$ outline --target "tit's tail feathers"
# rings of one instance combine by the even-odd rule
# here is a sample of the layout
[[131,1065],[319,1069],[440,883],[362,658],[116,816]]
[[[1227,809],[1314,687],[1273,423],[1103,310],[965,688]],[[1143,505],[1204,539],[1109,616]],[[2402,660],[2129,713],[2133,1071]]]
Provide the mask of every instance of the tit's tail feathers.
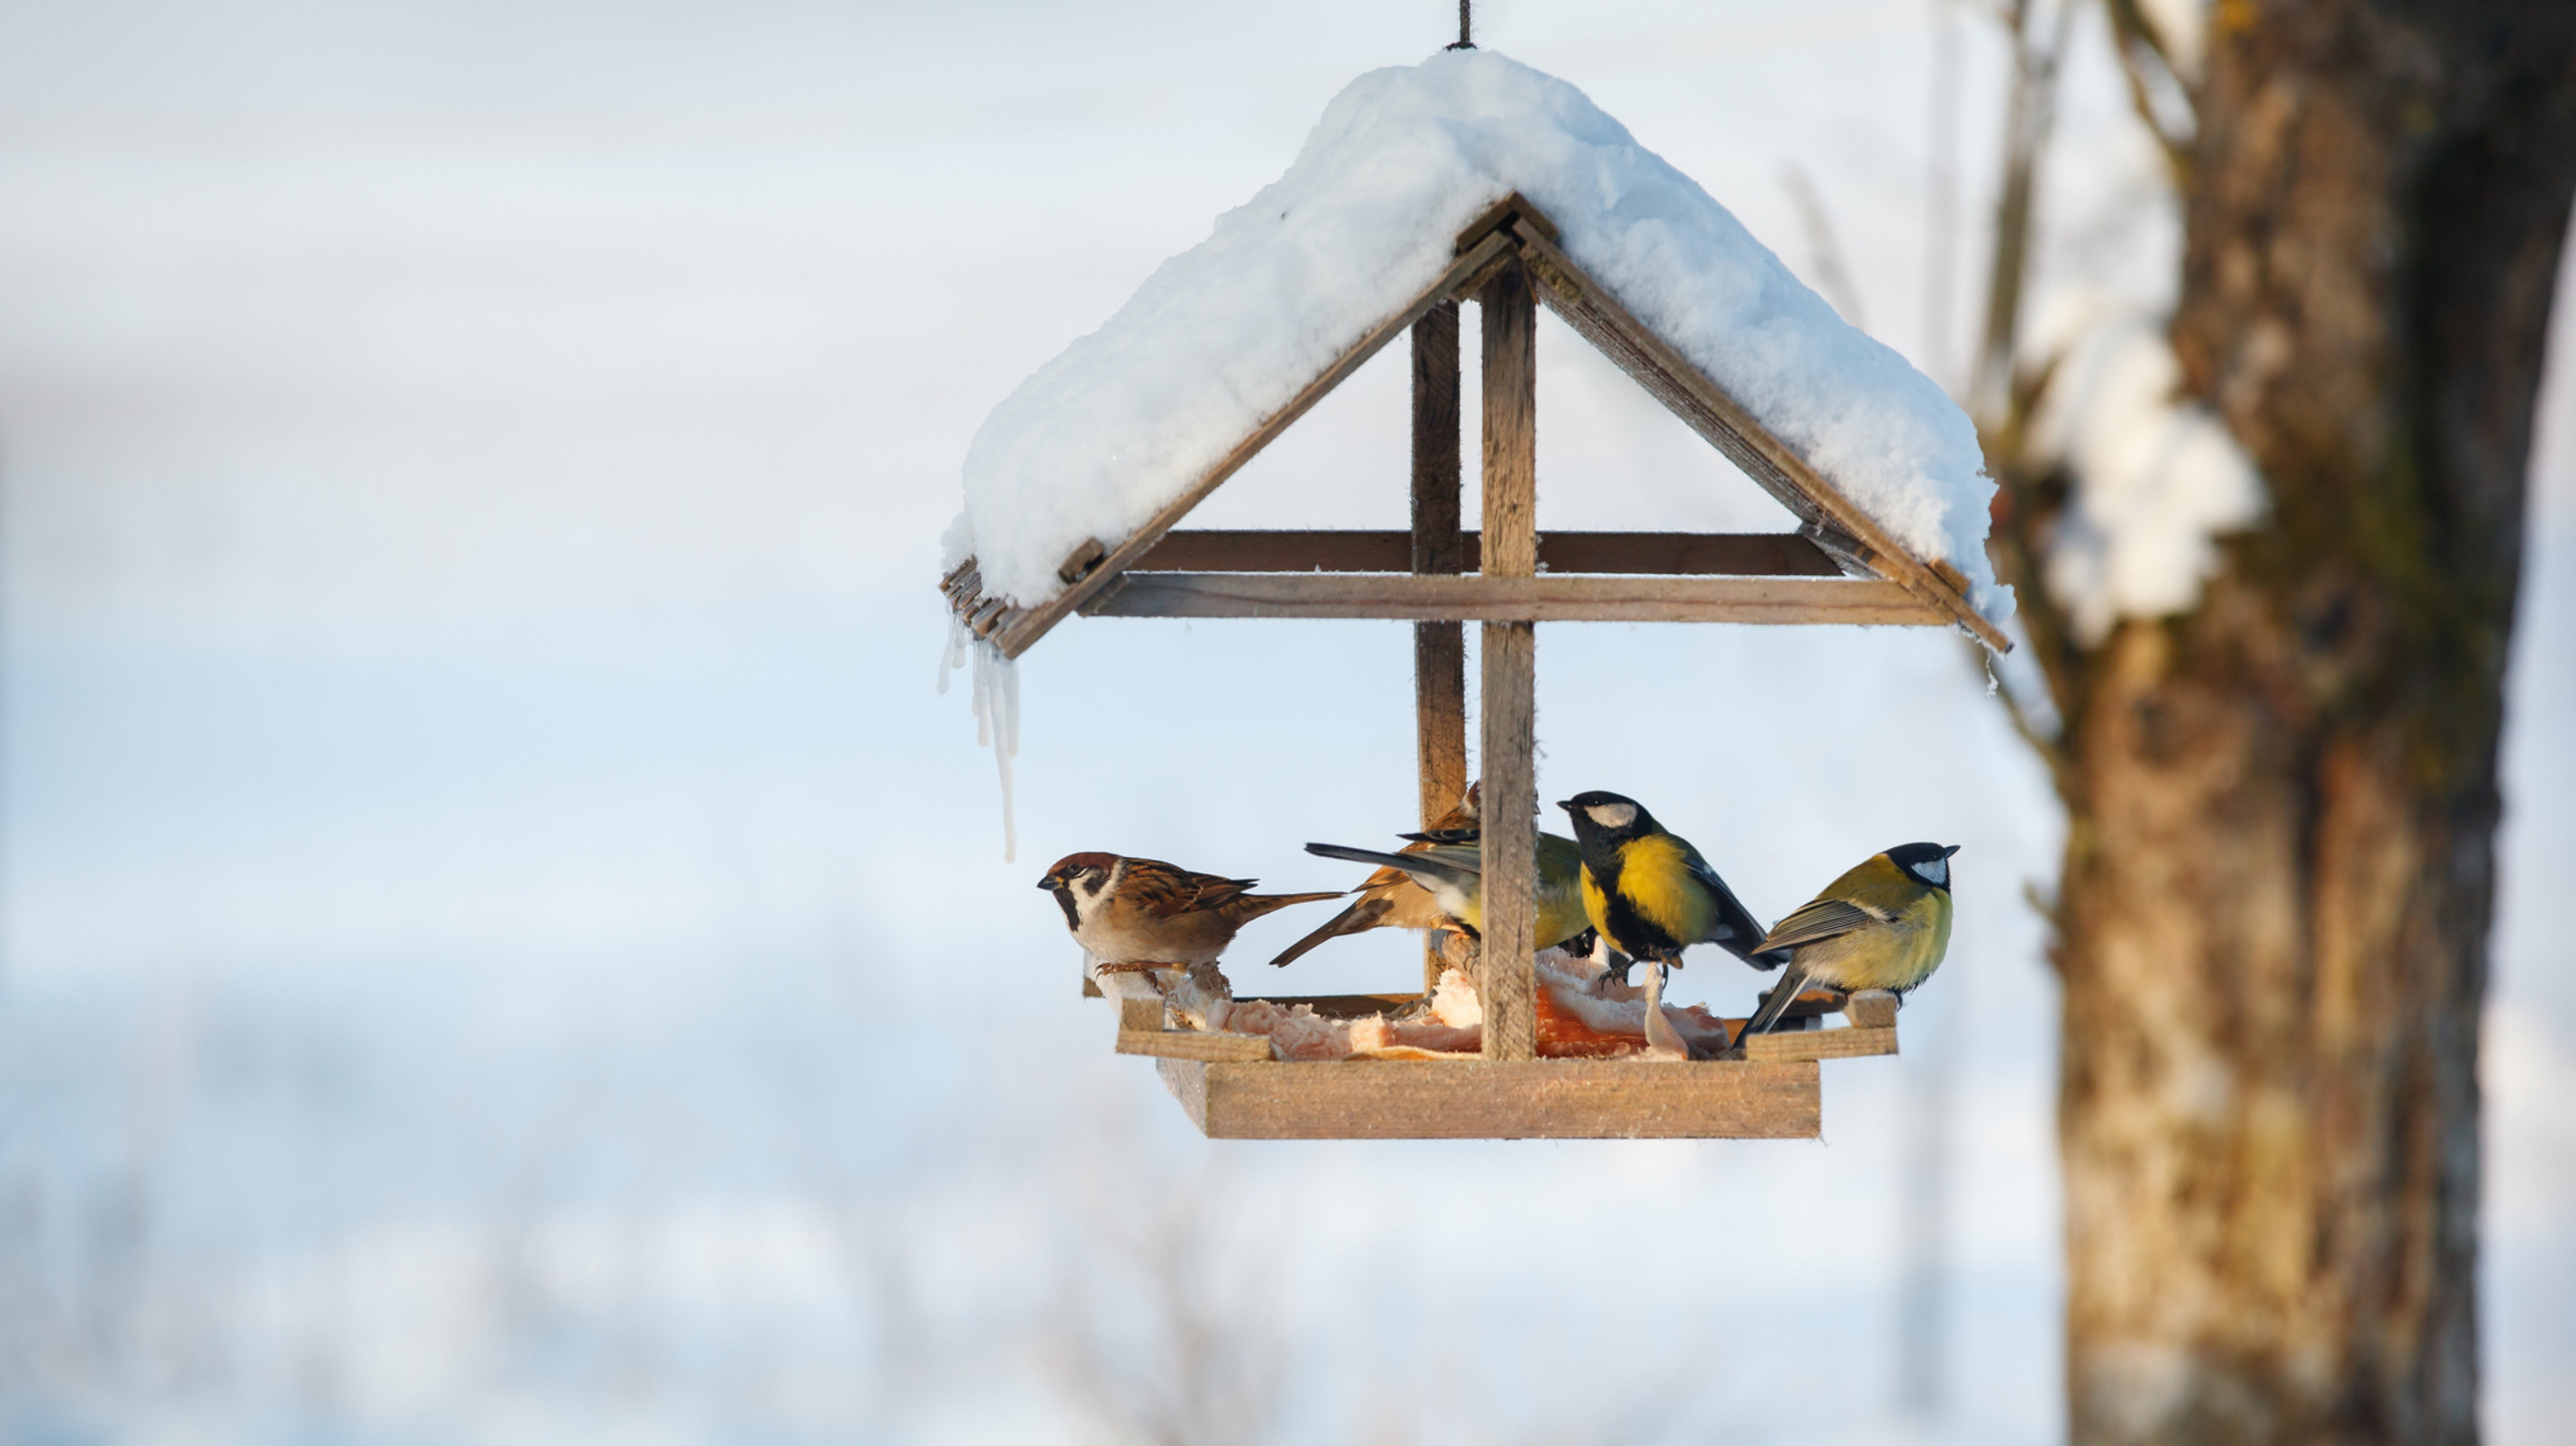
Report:
[[1375,927],[1392,907],[1391,901],[1381,897],[1364,899],[1354,904],[1317,929],[1288,947],[1269,962],[1276,967],[1283,967],[1332,938],[1366,931]]
[[1751,1018],[1735,1042],[1739,1047],[1744,1039],[1767,1030],[1804,988],[1808,979],[1807,970],[1793,964],[1783,976]]
[[1246,921],[1292,905],[1344,897],[1347,891],[1336,890],[1279,895],[1243,895],[1238,902],[1243,907],[1241,917]]
[[1399,854],[1324,843],[1309,843],[1305,847],[1310,854],[1395,868],[1418,880],[1430,878],[1458,887],[1467,887],[1480,878],[1478,871],[1426,854]]

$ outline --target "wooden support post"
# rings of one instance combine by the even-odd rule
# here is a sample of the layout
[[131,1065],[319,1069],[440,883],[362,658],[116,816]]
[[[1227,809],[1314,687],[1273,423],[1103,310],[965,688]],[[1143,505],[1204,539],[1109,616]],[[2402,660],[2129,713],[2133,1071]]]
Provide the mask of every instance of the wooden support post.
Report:
[[[1490,1060],[1533,1060],[1536,1046],[1534,951],[1535,897],[1534,660],[1535,624],[1526,622],[1481,623],[1482,937],[1478,985],[1484,1014],[1484,1057]],[[1535,305],[1526,271],[1515,261],[1488,281],[1479,295],[1483,364],[1482,571],[1487,577],[1527,577],[1535,575]]]
[[[1456,301],[1443,301],[1424,314],[1412,329],[1413,413],[1411,570],[1418,574],[1454,574],[1462,569],[1464,557],[1461,511],[1460,317]],[[1467,785],[1463,623],[1422,621],[1414,626],[1420,824],[1427,829],[1458,803]],[[1424,993],[1435,991],[1446,962],[1441,943],[1453,936],[1435,930],[1425,937]]]

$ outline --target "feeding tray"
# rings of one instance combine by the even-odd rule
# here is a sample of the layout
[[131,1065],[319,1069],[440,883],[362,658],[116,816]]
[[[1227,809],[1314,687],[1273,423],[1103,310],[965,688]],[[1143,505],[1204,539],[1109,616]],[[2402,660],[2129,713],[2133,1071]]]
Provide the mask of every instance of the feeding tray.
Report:
[[[1382,71],[1349,93],[1406,97],[1363,124],[1347,115],[1317,135],[1402,137],[1408,125],[1435,127],[1401,165],[1373,170],[1318,140],[1263,205],[1228,213],[1214,241],[1166,265],[1128,307],[1003,403],[968,458],[968,517],[941,585],[960,639],[973,638],[995,676],[1068,617],[1401,619],[1413,623],[1420,819],[1427,828],[1467,789],[1465,623],[1481,626],[1482,932],[1475,974],[1480,1057],[1284,1063],[1261,1036],[1165,1028],[1163,1001],[1135,975],[1107,975],[1123,1052],[1149,1055],[1193,1121],[1211,1138],[1814,1137],[1820,1130],[1818,1060],[1897,1051],[1892,997],[1799,1001],[1802,1027],[1759,1037],[1724,1059],[1543,1058],[1535,941],[1535,625],[1562,621],[1910,625],[1963,630],[2001,652],[2011,643],[1972,603],[1988,569],[1957,528],[1983,532],[1987,496],[1973,427],[1937,387],[1836,317],[1699,189],[1643,150],[1603,146],[1599,126],[1550,137],[1541,118],[1593,114],[1579,92],[1487,52],[1438,56],[1401,81]],[[1798,519],[1795,533],[1547,532],[1536,528],[1536,308],[1543,303]],[[1408,531],[1175,531],[1214,490],[1380,350],[1408,334],[1413,357],[1412,520]],[[1501,145],[1534,147],[1529,168],[1570,211],[1558,218],[1475,177],[1437,171],[1473,150],[1443,137],[1495,125],[1488,99],[1505,91],[1525,97]],[[1461,303],[1478,308],[1482,351],[1481,531],[1461,521]],[[1446,216],[1431,246],[1370,250],[1335,275],[1322,262],[1352,227],[1391,215]],[[1422,995],[1273,999],[1282,1006],[1371,1014]],[[1384,179],[1429,166],[1415,210],[1392,204]],[[1423,995],[1440,985],[1445,957],[1426,951]],[[1303,349],[1325,333],[1346,338],[1328,353]],[[1256,313],[1280,322],[1267,330],[1233,325]],[[1563,179],[1597,164],[1599,186]],[[1399,250],[1424,264],[1388,270]]]
[[[1107,992],[1118,1015],[1116,1052],[1154,1057],[1162,1081],[1196,1127],[1209,1139],[1703,1138],[1815,1139],[1821,1135],[1820,1060],[1898,1054],[1895,997],[1875,992],[1846,997],[1822,989],[1800,995],[1773,1031],[1748,1039],[1734,1057],[1691,1061],[1618,1058],[1280,1060],[1267,1037],[1167,1026],[1165,1001],[1137,976],[1112,976]],[[1411,993],[1248,998],[1339,1019],[1386,1013],[1418,1001]],[[1839,1027],[1817,1027],[1838,1013],[1851,1021]],[[1728,1019],[1729,1038],[1740,1036],[1744,1020]]]

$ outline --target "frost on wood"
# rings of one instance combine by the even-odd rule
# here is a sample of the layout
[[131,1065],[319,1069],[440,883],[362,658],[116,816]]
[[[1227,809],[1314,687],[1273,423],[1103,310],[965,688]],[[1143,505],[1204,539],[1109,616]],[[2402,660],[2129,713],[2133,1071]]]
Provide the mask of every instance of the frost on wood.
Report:
[[2097,642],[2123,617],[2152,618],[2188,611],[2218,563],[2214,537],[2258,522],[2267,502],[2259,476],[2231,435],[2207,408],[2177,400],[2180,367],[2159,328],[2140,316],[2119,316],[2082,326],[2058,363],[2034,421],[2034,440],[2041,455],[2064,463],[2075,484],[2046,560],[2046,583],[2086,644]]
[[1970,580],[1969,601],[1992,619],[2010,616],[2011,593],[1994,582],[1983,546],[1992,489],[1972,423],[1939,389],[1898,355],[1847,324],[1699,186],[1644,147],[1574,87],[1489,51],[1455,51],[1361,76],[1330,104],[1285,176],[1218,220],[1208,240],[1163,264],[1107,323],[1037,371],[995,409],[974,438],[964,466],[965,511],[947,538],[948,566],[976,557],[985,595],[1033,607],[1063,591],[1057,568],[1087,539],[1121,540],[1170,503],[1364,335],[1430,285],[1451,261],[1456,234],[1501,197],[1518,190],[1562,228],[1564,250],[1624,304],[1920,557],[1949,560]]
[[972,705],[978,726],[978,743],[993,747],[1000,784],[1005,862],[1016,861],[1013,762],[1019,747],[1019,690],[1015,663],[989,642],[972,638],[962,620],[952,615],[937,682],[939,693],[947,692],[950,674],[972,661]]

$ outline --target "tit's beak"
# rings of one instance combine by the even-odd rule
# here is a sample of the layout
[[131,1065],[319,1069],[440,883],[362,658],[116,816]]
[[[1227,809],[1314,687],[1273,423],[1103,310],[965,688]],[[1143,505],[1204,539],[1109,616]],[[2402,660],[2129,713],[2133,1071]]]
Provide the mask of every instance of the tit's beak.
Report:
[[1571,801],[1560,801],[1553,805],[1560,809],[1572,813],[1575,809],[1575,804]]
[[1946,847],[1943,851],[1942,856],[1945,860],[1959,852],[1962,846],[1958,845],[1953,845]]

